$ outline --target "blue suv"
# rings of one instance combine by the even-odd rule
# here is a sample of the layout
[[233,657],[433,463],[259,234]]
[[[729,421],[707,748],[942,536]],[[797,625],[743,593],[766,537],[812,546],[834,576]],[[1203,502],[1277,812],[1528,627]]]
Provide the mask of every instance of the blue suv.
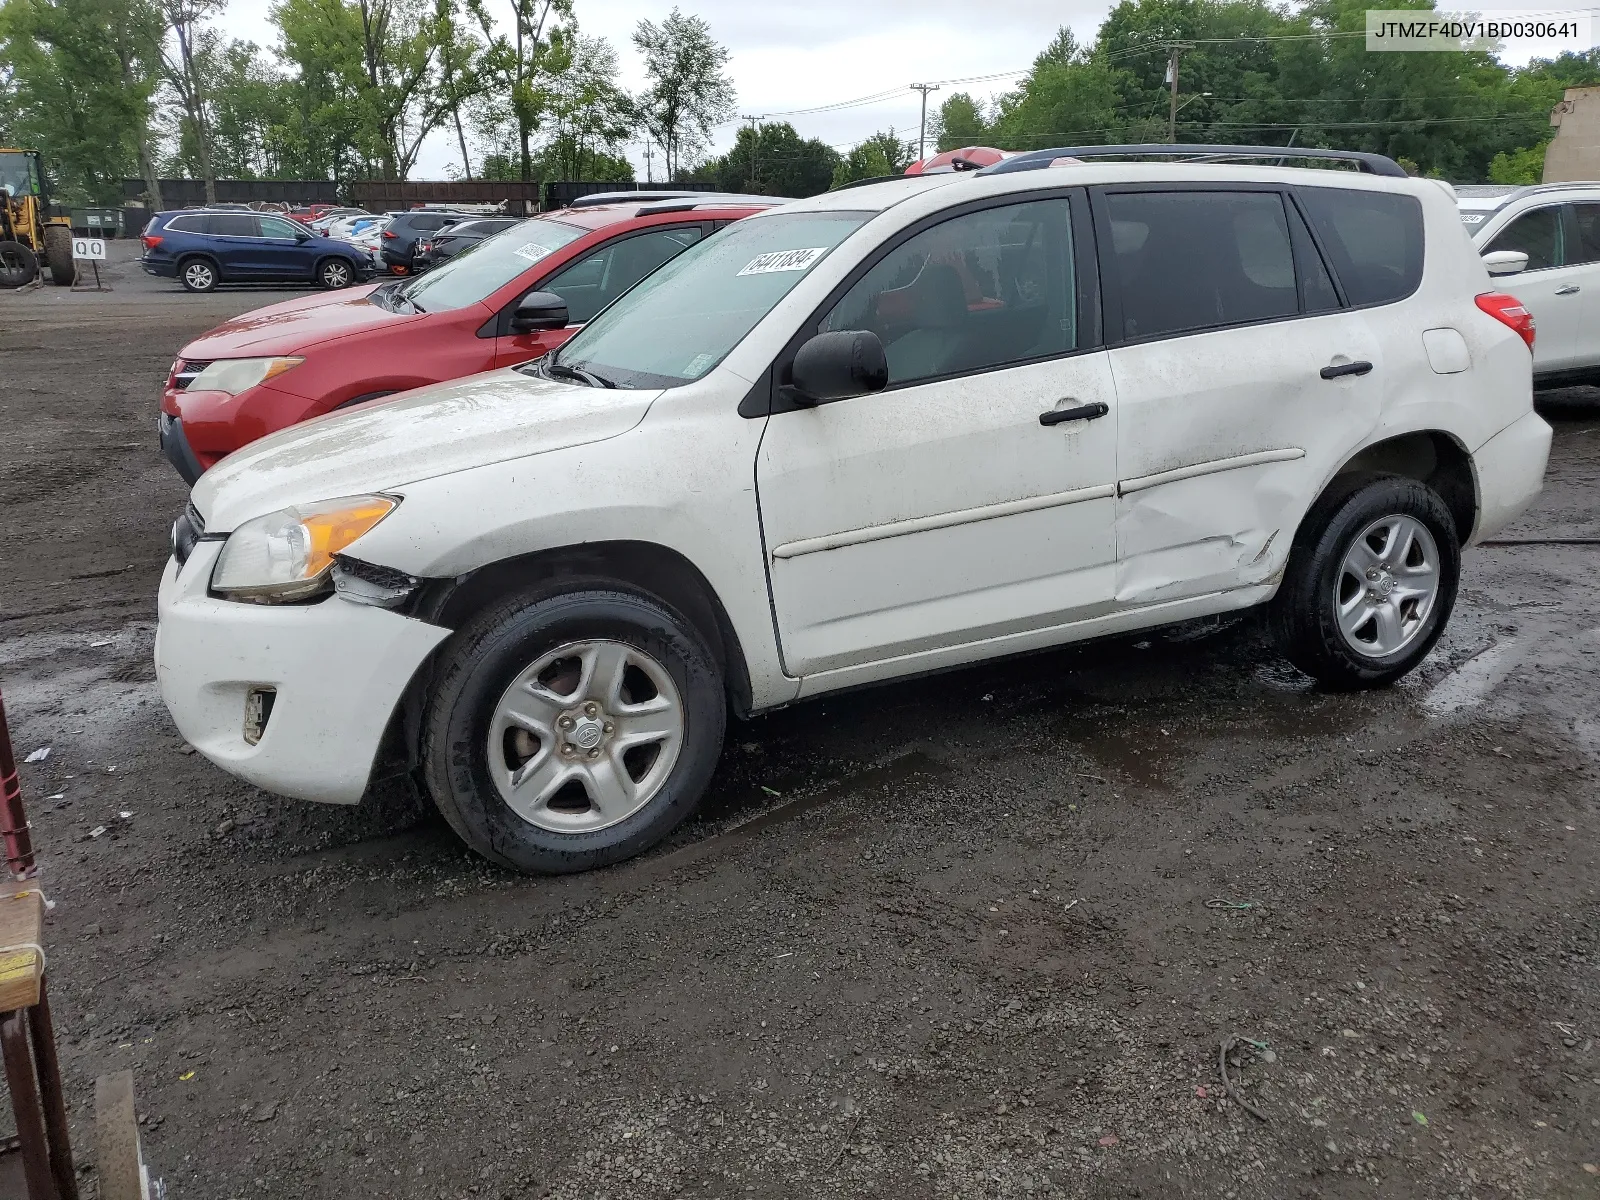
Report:
[[335,290],[362,280],[372,265],[359,250],[348,242],[316,236],[309,229],[281,215],[248,211],[182,210],[157,213],[143,230],[141,266],[147,274],[176,279],[190,292],[210,292],[221,282],[305,281]]

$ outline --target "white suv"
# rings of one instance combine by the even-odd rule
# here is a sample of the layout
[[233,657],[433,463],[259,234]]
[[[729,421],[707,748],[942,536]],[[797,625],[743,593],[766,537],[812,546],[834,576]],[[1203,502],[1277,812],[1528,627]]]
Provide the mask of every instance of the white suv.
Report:
[[[1456,594],[1461,547],[1502,527],[1541,489],[1551,430],[1532,410],[1527,314],[1491,289],[1447,190],[1372,157],[1349,156],[1366,171],[1158,162],[1055,163],[1090,151],[1049,151],[984,169],[842,189],[735,223],[655,272],[546,359],[373,403],[267,437],[206,472],[178,526],[161,590],[156,658],[162,695],[185,737],[213,762],[267,789],[316,801],[356,802],[380,765],[415,766],[454,829],[486,857],[529,871],[569,871],[620,860],[653,844],[694,810],[717,763],[728,710],[744,716],[839,689],[1262,604],[1289,659],[1334,689],[1383,685],[1414,667],[1441,633]],[[559,298],[534,292],[521,306],[549,327],[563,323]]]
[[1491,275],[1497,277],[1532,313],[1539,333],[1534,348],[1534,375],[1541,383],[1592,382],[1600,377],[1600,183],[1563,183],[1521,187],[1486,185],[1463,186],[1456,189],[1461,220]]

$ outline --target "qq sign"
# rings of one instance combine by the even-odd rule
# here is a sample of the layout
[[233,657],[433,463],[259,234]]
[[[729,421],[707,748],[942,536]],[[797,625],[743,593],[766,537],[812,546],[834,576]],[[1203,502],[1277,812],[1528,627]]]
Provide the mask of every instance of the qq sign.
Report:
[[105,244],[104,239],[93,237],[74,237],[73,242],[73,258],[77,260],[104,261],[106,257]]

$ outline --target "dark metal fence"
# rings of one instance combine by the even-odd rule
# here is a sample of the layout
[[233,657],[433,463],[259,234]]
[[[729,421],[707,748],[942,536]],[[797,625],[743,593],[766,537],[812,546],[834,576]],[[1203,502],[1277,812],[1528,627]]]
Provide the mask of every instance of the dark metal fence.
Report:
[[[339,185],[331,180],[219,180],[215,181],[217,203],[273,202],[294,205],[316,203],[339,203]],[[162,207],[170,209],[204,205],[207,201],[204,181],[185,179],[160,179]],[[123,192],[126,201],[141,201],[147,188],[143,179],[125,178]]]
[[541,186],[535,181],[500,181],[484,180],[462,181],[380,181],[354,181],[348,185],[352,202],[374,212],[390,209],[405,209],[422,204],[501,204],[509,212],[531,213],[538,210]]

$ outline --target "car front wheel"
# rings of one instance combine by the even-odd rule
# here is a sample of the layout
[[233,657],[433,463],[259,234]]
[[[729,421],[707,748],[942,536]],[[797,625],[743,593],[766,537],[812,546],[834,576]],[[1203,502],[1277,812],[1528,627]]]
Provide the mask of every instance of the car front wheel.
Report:
[[1295,540],[1280,591],[1272,603],[1271,624],[1280,649],[1296,666],[1331,688],[1346,690],[1383,686],[1405,675],[1422,660],[1441,634],[1452,609],[1459,581],[1460,549],[1455,521],[1441,497],[1421,481],[1404,477],[1362,476],[1346,479],[1314,505]]
[[494,862],[532,873],[565,873],[605,865],[639,854],[665,837],[697,807],[718,760],[725,728],[726,704],[721,675],[703,639],[688,622],[655,600],[619,590],[587,590],[507,601],[461,630],[440,664],[423,730],[423,765],[426,782],[442,814],[466,843]]
[[347,260],[336,258],[329,258],[318,267],[317,278],[320,285],[330,290],[339,289],[349,286],[355,279],[353,268]]
[[179,263],[178,274],[182,286],[188,291],[201,293],[213,291],[218,284],[218,274],[214,265],[208,260],[199,258],[191,258]]

